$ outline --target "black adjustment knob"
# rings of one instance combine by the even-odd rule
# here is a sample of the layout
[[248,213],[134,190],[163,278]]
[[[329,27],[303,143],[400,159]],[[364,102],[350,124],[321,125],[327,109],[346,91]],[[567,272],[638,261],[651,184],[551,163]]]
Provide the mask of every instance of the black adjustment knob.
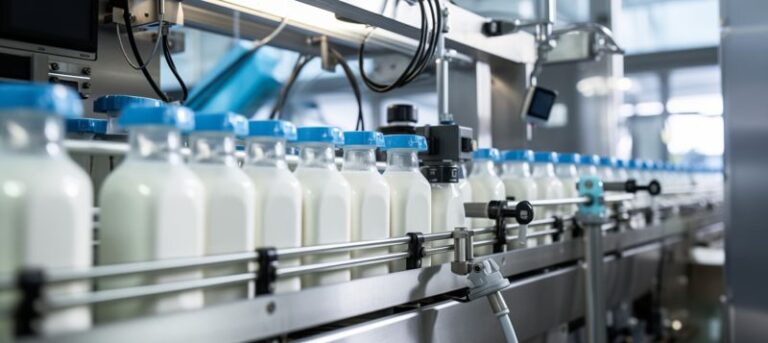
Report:
[[515,209],[508,209],[504,217],[511,217],[515,218],[518,224],[524,225],[528,224],[533,221],[534,217],[534,209],[532,204],[528,201],[521,201],[516,204]]
[[395,104],[388,107],[387,112],[387,123],[401,122],[418,123],[418,112],[416,108],[412,105],[408,104]]
[[646,187],[649,194],[653,196],[655,196],[661,194],[661,184],[656,180],[652,180],[647,187]]

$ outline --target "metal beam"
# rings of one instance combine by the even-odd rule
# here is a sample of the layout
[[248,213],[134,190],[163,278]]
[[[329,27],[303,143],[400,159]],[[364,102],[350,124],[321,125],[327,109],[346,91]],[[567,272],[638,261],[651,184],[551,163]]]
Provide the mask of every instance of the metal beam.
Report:
[[693,49],[648,53],[644,54],[628,55],[624,56],[624,70],[626,74],[650,71],[669,70],[679,68],[699,66],[716,65],[719,63],[719,51],[718,47],[708,47]]

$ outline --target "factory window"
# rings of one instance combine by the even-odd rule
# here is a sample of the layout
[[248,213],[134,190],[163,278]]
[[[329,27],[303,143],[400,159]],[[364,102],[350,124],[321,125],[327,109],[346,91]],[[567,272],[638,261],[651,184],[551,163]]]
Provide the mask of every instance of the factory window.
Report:
[[715,46],[719,43],[719,15],[718,0],[625,0],[622,5],[621,18],[615,21],[619,43],[631,54]]
[[672,70],[669,75],[670,96],[666,103],[667,112],[674,114],[692,114],[715,115],[722,115],[723,109],[723,101],[721,93],[721,87],[720,68],[717,66],[704,66],[678,69]]
[[678,156],[677,160],[691,160],[693,156],[719,156],[723,154],[724,150],[724,127],[723,118],[719,116],[681,115],[670,115],[667,120],[665,126],[664,135],[669,154],[673,156]]

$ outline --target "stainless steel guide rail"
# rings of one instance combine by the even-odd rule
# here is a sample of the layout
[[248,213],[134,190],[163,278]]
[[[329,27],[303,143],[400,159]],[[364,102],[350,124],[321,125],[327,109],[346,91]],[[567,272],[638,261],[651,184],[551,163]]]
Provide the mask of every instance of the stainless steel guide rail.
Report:
[[[332,285],[310,288],[297,292],[262,296],[229,304],[180,313],[140,318],[124,322],[97,326],[88,331],[55,337],[57,342],[70,342],[135,341],[139,336],[146,341],[242,341],[263,339],[299,331],[325,324],[450,293],[466,287],[462,279],[452,273],[449,264],[394,273]],[[513,296],[511,304],[524,304],[531,295],[520,298],[519,293],[529,285],[534,285],[542,291],[551,292],[548,279],[558,283],[567,282],[574,296],[579,296],[582,281],[561,278],[572,273],[582,273],[581,268],[567,267],[560,269],[553,267],[584,259],[584,247],[581,239],[562,241],[526,249],[517,249],[484,257],[496,260],[505,276],[513,276],[548,268],[550,272],[514,282],[504,297]],[[718,206],[685,216],[674,216],[659,224],[639,229],[606,234],[603,239],[607,279],[616,279],[621,270],[611,266],[615,259],[632,261],[632,256],[654,256],[664,241],[679,241],[679,236],[719,223],[722,215]],[[583,314],[583,301],[576,301],[577,307],[558,305],[555,309],[550,301],[544,301],[534,313],[511,310],[521,339],[526,339],[545,326],[552,327],[562,320]],[[288,277],[334,268],[351,267],[343,262],[337,265],[317,265],[285,268],[282,275]],[[639,278],[628,289],[623,282],[616,285],[617,289],[605,289],[612,295],[616,290],[637,292],[652,283],[636,266],[632,274]],[[381,262],[405,258],[407,252],[386,254],[369,259],[357,259],[356,263]],[[104,295],[96,301],[110,301],[136,290],[127,289]],[[60,299],[56,306],[91,304],[83,298]],[[253,277],[252,273],[222,277],[233,283],[250,281]],[[173,291],[174,284],[160,284],[153,292]],[[23,341],[46,341],[42,338],[28,338]],[[634,263],[647,263],[648,258],[644,257]],[[480,304],[483,313],[487,312],[486,304]],[[537,323],[524,319],[531,316],[536,319]],[[470,316],[464,320],[473,321],[480,320]],[[453,307],[451,300],[443,306]],[[445,237],[440,233],[432,237],[439,238]],[[559,311],[556,316],[548,311]],[[168,330],[181,327],[185,330]],[[217,277],[216,282],[225,280]],[[608,299],[612,305],[615,300]]]

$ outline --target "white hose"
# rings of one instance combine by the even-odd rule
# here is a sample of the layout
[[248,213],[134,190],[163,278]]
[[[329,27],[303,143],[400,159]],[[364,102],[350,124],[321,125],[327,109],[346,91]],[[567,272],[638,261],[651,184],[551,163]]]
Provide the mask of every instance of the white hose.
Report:
[[512,322],[507,314],[498,314],[497,317],[505,337],[507,343],[518,343],[518,340]]

